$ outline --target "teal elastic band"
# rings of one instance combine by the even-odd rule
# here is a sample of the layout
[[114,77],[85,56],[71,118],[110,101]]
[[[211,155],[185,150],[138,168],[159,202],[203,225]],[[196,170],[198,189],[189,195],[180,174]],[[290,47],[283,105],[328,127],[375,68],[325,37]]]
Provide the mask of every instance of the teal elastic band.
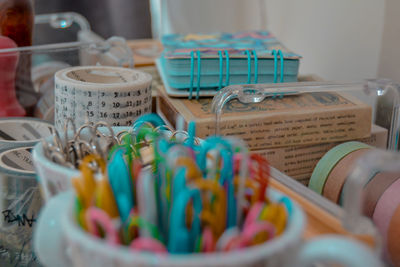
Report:
[[219,70],[220,68],[219,77],[219,84],[218,89],[219,91],[222,87],[223,77],[223,58],[222,51],[218,51],[219,57]]
[[229,52],[226,50],[224,50],[225,55],[226,59],[226,82],[225,86],[228,86],[229,84],[230,73],[228,72],[230,72],[229,67],[230,63],[229,65]]
[[255,50],[253,50],[254,62],[254,83],[258,83],[258,58]]
[[190,54],[190,63],[191,67],[190,80],[189,97],[189,99],[192,99],[193,84],[194,80],[194,51],[191,51]]
[[200,88],[201,68],[201,58],[200,51],[197,51],[197,85],[196,98],[198,101],[199,97]]
[[246,52],[248,60],[248,75],[247,84],[250,84],[251,82],[251,54],[249,50],[246,50]]
[[280,73],[280,82],[282,83],[284,80],[284,58],[283,54],[281,50],[278,50],[278,53],[280,57],[280,68],[281,66]]
[[274,48],[271,53],[274,57],[274,83],[277,83],[277,52]]

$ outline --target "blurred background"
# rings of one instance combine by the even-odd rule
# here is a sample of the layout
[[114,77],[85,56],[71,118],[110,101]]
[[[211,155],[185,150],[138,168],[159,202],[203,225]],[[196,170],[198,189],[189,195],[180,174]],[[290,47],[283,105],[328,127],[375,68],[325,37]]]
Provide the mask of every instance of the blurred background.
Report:
[[[163,7],[161,13],[162,28],[156,32],[167,33],[234,31],[253,29],[268,29],[290,49],[304,56],[299,69],[301,74],[316,74],[327,80],[346,81],[358,81],[365,78],[390,78],[400,83],[400,54],[397,49],[400,45],[400,18],[396,15],[400,7],[400,0],[338,0],[334,1],[328,0],[161,0]],[[152,19],[153,21],[153,34],[156,27],[154,20],[157,15],[154,11],[158,0],[35,0],[36,14],[55,12],[74,11],[86,17],[89,21],[93,31],[106,38],[115,35],[124,36],[127,40],[148,38],[152,38]]]

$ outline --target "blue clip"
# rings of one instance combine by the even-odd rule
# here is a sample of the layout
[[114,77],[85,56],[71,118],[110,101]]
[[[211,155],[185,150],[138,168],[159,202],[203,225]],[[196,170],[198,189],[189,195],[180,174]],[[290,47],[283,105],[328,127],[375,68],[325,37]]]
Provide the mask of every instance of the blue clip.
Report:
[[219,59],[219,80],[218,89],[219,91],[222,87],[223,81],[223,60],[222,51],[218,51]]
[[279,53],[280,61],[280,81],[281,83],[284,82],[284,59],[283,52],[280,50],[276,51],[274,48],[271,53],[274,57],[274,83],[277,83],[277,78],[278,60],[278,55]]
[[224,149],[220,151],[223,162],[223,167],[220,174],[220,185],[226,186],[227,196],[227,217],[226,215],[227,221],[227,228],[237,226],[237,214],[234,184],[233,169],[233,162],[232,153]]
[[277,83],[277,52],[274,48],[271,53],[274,57],[274,83]]
[[256,51],[257,50],[253,50],[254,62],[254,82],[255,84],[258,83],[258,59]]
[[197,70],[197,83],[196,98],[198,101],[199,97],[200,89],[201,73],[201,58],[200,51],[196,51],[197,53],[197,65],[198,63]]
[[229,54],[228,50],[224,50],[225,55],[226,59],[226,73],[225,86],[228,86],[230,81],[229,82],[230,76],[230,66],[229,61],[230,63]]
[[173,181],[172,190],[172,201],[174,201],[174,197],[176,197],[178,196],[180,192],[184,191],[186,187],[186,171],[187,171],[186,167],[179,167],[175,174]]
[[249,50],[244,51],[246,52],[248,60],[248,75],[247,84],[250,84],[251,82],[251,54]]
[[188,137],[186,142],[185,142],[187,146],[188,146],[193,149],[194,149],[194,145],[196,129],[196,123],[194,121],[190,121],[188,125]]
[[117,149],[117,150],[109,161],[107,165],[107,173],[109,178],[110,186],[111,186],[122,221],[123,222],[128,218],[131,211],[134,206],[134,197],[132,185],[132,180],[129,169],[124,159],[125,149],[126,148],[122,147]]
[[[168,251],[173,254],[186,253],[190,253],[194,251],[196,241],[200,238],[201,232],[201,223],[200,216],[202,209],[202,203],[201,194],[198,189],[187,189],[180,192],[176,197],[173,203],[170,216],[170,221],[168,245]],[[189,231],[186,226],[186,209],[188,204],[191,199],[193,206],[192,223]]]
[[189,95],[189,99],[192,99],[193,86],[194,78],[194,51],[191,51],[190,54],[190,67],[191,65],[190,70],[191,68],[190,76],[190,80]]
[[283,83],[284,81],[284,58],[283,54],[281,50],[278,50],[278,52],[280,59],[280,83]]
[[231,147],[231,146],[228,141],[218,136],[213,136],[211,137],[210,137],[205,141],[200,149],[199,153],[197,157],[198,167],[199,165],[200,170],[203,174],[205,177],[206,171],[206,157],[209,150],[217,148],[218,145],[222,145],[223,148],[228,150],[228,151],[232,152]]
[[293,212],[293,204],[290,198],[286,196],[284,196],[280,198],[279,202],[284,204],[286,208],[288,215],[289,219],[289,221],[291,217]]

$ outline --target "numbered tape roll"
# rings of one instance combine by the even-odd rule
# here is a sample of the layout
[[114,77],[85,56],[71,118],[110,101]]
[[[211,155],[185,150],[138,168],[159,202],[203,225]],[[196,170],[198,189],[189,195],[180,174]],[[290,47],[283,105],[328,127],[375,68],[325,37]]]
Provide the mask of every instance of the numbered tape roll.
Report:
[[36,180],[36,176],[33,165],[31,151],[32,147],[21,147],[12,149],[0,150],[0,209],[1,213],[0,228],[0,245],[3,251],[8,253],[0,254],[0,261],[15,266],[30,266],[35,264],[36,258],[33,253],[31,243],[33,229],[39,212],[43,202]]
[[42,139],[52,134],[54,130],[53,125],[45,121],[39,119],[31,118],[4,118],[0,120],[0,151],[13,148],[24,146],[32,146]]
[[152,79],[151,75],[141,71],[125,68],[101,66],[85,66],[81,67],[72,67],[58,71],[55,75],[55,125],[57,130],[63,130],[65,119],[69,117],[73,118],[78,127],[88,120],[92,122],[104,121],[114,126],[123,126],[132,125],[133,121],[142,114],[151,112],[151,85]]

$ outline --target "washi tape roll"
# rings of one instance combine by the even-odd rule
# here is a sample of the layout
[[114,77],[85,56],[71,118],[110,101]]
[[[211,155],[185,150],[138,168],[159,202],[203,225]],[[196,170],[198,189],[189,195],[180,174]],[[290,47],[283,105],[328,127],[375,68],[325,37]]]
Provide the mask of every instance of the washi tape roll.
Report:
[[348,176],[351,172],[356,161],[366,153],[367,153],[369,149],[364,148],[357,150],[350,153],[341,159],[331,171],[328,176],[325,185],[323,189],[323,196],[335,203],[338,203],[343,187]]
[[350,153],[357,150],[365,148],[370,148],[370,146],[366,144],[360,142],[354,141],[343,143],[333,148],[326,153],[317,164],[311,176],[309,184],[309,188],[318,193],[318,194],[322,194],[327,179],[329,175],[332,170],[341,159]]
[[389,186],[391,186],[396,180],[400,179],[400,172],[395,173],[391,172],[379,172],[367,183],[363,190],[364,196],[363,210],[363,214],[369,217],[372,217],[379,199]]
[[[379,199],[377,204],[372,218],[374,222],[382,236],[384,244],[387,244],[388,236],[388,231],[392,217],[400,203],[400,179],[398,179],[388,187]],[[385,248],[385,254],[388,259],[388,252]]]
[[1,185],[0,194],[0,214],[1,218],[0,223],[0,244],[2,249],[1,262],[7,265],[20,266],[34,266],[36,259],[33,253],[31,245],[32,234],[38,214],[43,203],[41,195],[37,185],[36,176],[33,165],[31,151],[32,147],[21,147],[12,149],[0,151],[0,181]]
[[75,123],[78,127],[88,121],[93,122],[104,121],[114,126],[124,126],[131,125],[137,117],[145,113],[151,112],[151,75],[141,71],[126,68],[99,66],[84,66],[82,67],[72,67],[58,71],[55,75],[55,125],[57,130],[62,130],[66,118],[70,117],[74,119]]
[[397,267],[400,266],[400,241],[399,243],[400,237],[400,204],[396,209],[391,219],[390,226],[389,224],[388,234],[387,245],[389,257],[393,265]]
[[39,119],[33,118],[2,118],[0,121],[0,151],[13,148],[24,146],[32,146],[42,139],[52,134],[54,130],[53,125],[48,122]]

